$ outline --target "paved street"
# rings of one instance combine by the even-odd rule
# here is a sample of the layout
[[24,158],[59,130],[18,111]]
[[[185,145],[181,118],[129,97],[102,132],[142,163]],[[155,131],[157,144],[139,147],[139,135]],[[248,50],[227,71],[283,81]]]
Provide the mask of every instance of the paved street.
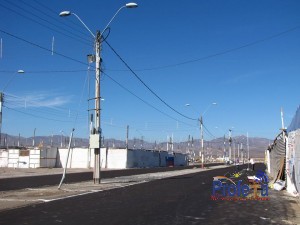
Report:
[[[61,179],[63,171],[63,168],[39,168],[35,169],[5,168],[0,168],[0,191],[16,190],[26,188],[34,188],[47,185],[58,185]],[[140,174],[161,172],[178,170],[182,170],[188,168],[192,168],[195,166],[190,166],[186,167],[169,167],[147,168],[137,168],[118,170],[110,170],[104,169],[101,173],[101,178],[108,178],[133,175]],[[91,181],[93,178],[93,173],[92,169],[68,169],[64,183],[71,183],[83,181]],[[223,163],[209,163],[205,165],[206,167],[220,165]]]
[[171,177],[155,180],[148,182],[141,182],[135,185],[130,185],[130,180],[124,180],[125,186],[87,194],[69,198],[63,198],[59,200],[30,205],[25,207],[8,210],[0,212],[0,224],[45,224],[72,224],[76,225],[89,224],[146,224],[216,224],[291,224],[300,223],[299,212],[299,206],[294,198],[287,196],[282,192],[277,192],[269,189],[269,196],[270,200],[266,201],[248,200],[250,201],[215,201],[211,200],[212,187],[212,181],[214,176],[222,175],[235,172],[234,167],[227,167],[212,170],[196,171],[179,176]]

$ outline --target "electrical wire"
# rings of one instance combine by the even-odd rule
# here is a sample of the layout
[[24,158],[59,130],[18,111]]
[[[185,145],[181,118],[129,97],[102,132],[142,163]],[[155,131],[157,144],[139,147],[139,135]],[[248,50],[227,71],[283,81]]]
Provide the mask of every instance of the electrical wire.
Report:
[[203,123],[204,130],[208,133],[206,134],[209,134],[211,137],[216,138],[216,136],[211,133]]
[[[22,108],[27,111],[31,111],[45,115],[48,115],[52,117],[64,118],[66,117],[70,118],[74,118],[79,117],[78,113],[74,114],[70,109],[60,108],[56,106],[47,106],[43,104],[40,104],[40,102],[33,101],[29,101],[25,98],[22,98],[10,95],[4,93],[4,100],[3,105],[9,108],[13,108],[14,109],[18,108]],[[79,118],[82,118],[82,114],[81,117]]]
[[116,51],[106,40],[105,42],[109,47],[115,54],[123,63],[130,71],[145,87],[156,97],[165,105],[173,111],[185,118],[191,120],[198,120],[193,118],[192,118],[185,115],[181,113],[171,106],[165,101],[149,87],[131,68],[125,61]]
[[[181,62],[178,63],[161,66],[149,68],[141,69],[136,69],[136,71],[148,71],[159,70],[174,67],[181,66],[187,64],[194,63],[200,61],[206,60],[212,58],[223,55],[233,52],[249,47],[268,41],[286,34],[294,31],[300,28],[300,25],[288,29],[284,31],[280,32],[264,38],[250,42],[240,46],[232,48],[209,55],[195,59],[188,60]],[[125,71],[123,70],[117,70],[120,71]]]
[[70,123],[73,121],[60,120],[48,118],[43,116],[39,116],[34,114],[29,113],[18,110],[5,106],[3,106],[3,107],[16,112],[21,113],[26,115],[36,117],[34,118],[39,118],[52,121],[61,122]]
[[[33,19],[19,12],[15,11],[15,10],[8,7],[0,3],[0,7],[1,6],[6,9],[22,17],[48,29],[56,32],[60,34],[75,40],[86,45],[91,46],[91,43],[89,42],[84,42],[87,41],[87,40],[80,37],[79,39],[72,36],[68,35],[63,32],[53,28],[40,22]],[[51,23],[50,22],[42,18],[31,13],[31,15],[35,15],[34,16],[39,18],[40,20],[47,21],[47,23]],[[63,31],[67,31],[65,29],[61,28],[59,28],[63,30]],[[77,36],[79,35],[74,35],[72,32],[72,35]],[[56,25],[55,25],[56,27],[58,26]],[[9,3],[12,4],[14,3]],[[82,41],[83,40],[85,41]]]
[[[37,73],[73,73],[82,72],[86,72],[86,68],[85,70],[79,69],[75,70],[33,70],[35,71],[31,70],[26,70],[26,73],[30,74]],[[0,73],[12,73],[16,72],[16,71],[0,70]]]
[[123,89],[132,95],[137,98],[144,103],[150,107],[154,109],[164,115],[176,121],[180,122],[189,126],[194,126],[192,125],[191,125],[182,121],[180,121],[177,119],[162,111],[149,103],[141,98],[125,87],[113,78],[106,73],[105,72],[101,72],[104,74],[115,83]]
[[[42,7],[53,14],[54,16],[55,14],[55,18],[57,16],[57,12],[50,8],[46,5],[45,5],[39,1],[35,0],[33,0],[34,2]],[[71,23],[76,26],[77,26],[77,27],[82,29],[82,25],[74,22],[71,20],[67,20],[65,21]],[[90,35],[86,34],[88,33],[80,32],[81,33],[85,35],[90,37]],[[77,31],[79,30],[72,27],[72,29],[77,30]],[[67,25],[65,25],[69,27],[71,26]],[[61,22],[59,23],[63,23],[65,22]]]
[[31,45],[37,47],[41,49],[52,53],[53,52],[53,53],[62,57],[73,61],[84,65],[87,66],[88,64],[86,63],[73,58],[65,55],[58,52],[57,51],[52,51],[52,49],[49,49],[40,45],[34,43],[30,41],[26,40],[25,39],[12,34],[1,29],[0,28],[0,32],[2,32],[2,33],[19,40]]
[[[52,50],[49,49],[34,43],[17,36],[5,31],[0,29],[0,33],[1,32],[7,35],[22,41],[39,48],[44,50],[47,51],[51,52]],[[76,62],[84,65],[88,65],[88,64],[75,59],[57,52],[53,52],[56,54],[63,57]],[[106,74],[109,78],[110,78],[121,87],[126,90],[127,89],[126,88],[111,77],[110,76]],[[140,98],[132,92],[130,93],[134,95],[138,98]],[[169,117],[171,117],[168,115],[161,111],[162,114],[164,114]],[[186,125],[192,126],[189,124],[185,123],[181,121],[181,123],[188,124]],[[171,118],[173,119],[177,121],[179,121],[178,120],[172,117]],[[156,110],[160,111],[160,110],[155,107],[153,107],[157,109]],[[58,71],[61,72],[66,72],[64,71]],[[131,92],[128,89],[127,90],[127,91]],[[142,101],[145,101],[141,99],[139,99]],[[144,102],[144,103],[149,104],[149,103]],[[197,120],[196,118],[195,120]]]
[[[23,1],[25,0],[20,0],[23,4],[31,8],[40,13],[42,12],[42,15],[47,17],[53,20],[54,20],[60,24],[64,25],[66,28],[70,28],[70,25],[64,22],[66,20],[62,20],[58,18],[58,13],[50,10],[53,15],[54,13],[54,16],[52,16],[47,13],[46,13],[44,9],[42,10],[37,7],[32,5],[27,2]],[[79,29],[72,27],[71,28],[71,29],[84,36],[88,38],[90,38],[90,35],[89,35],[85,32],[79,30]],[[78,27],[82,28],[82,26],[77,23]],[[41,6],[42,4],[38,2],[36,2],[37,4]],[[63,28],[64,30],[66,29],[64,28]],[[47,7],[46,8],[47,10]]]

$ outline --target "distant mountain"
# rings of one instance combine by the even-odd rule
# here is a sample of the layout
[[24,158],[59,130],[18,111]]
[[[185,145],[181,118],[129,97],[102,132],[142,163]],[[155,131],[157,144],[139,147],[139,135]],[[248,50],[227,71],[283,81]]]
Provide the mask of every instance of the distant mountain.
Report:
[[[24,147],[39,146],[68,147],[69,141],[69,137],[61,135],[45,136],[39,136],[27,138],[3,134],[1,136],[1,146],[16,146]],[[253,137],[248,137],[250,157],[260,158],[264,158],[264,151],[268,148],[269,143],[274,141],[265,138]],[[149,142],[135,138],[128,141],[128,147],[132,149],[148,149],[165,151],[172,149],[172,144],[165,142],[155,143],[157,142]],[[191,141],[179,142],[173,142],[173,151],[183,153],[194,152],[197,157],[201,147],[201,143],[199,139],[189,140]],[[218,138],[208,141],[204,141],[204,149],[207,155],[211,155],[214,157],[223,156],[224,148],[224,137]],[[244,151],[245,156],[247,156],[247,136],[237,136],[232,138],[232,155],[236,150],[236,153]],[[103,145],[107,147],[118,148],[125,148],[126,144],[124,140],[109,139],[105,139]],[[86,138],[78,138],[74,137],[71,146],[74,147],[88,147],[90,141]],[[227,153],[230,146],[227,137],[225,140],[225,147]]]

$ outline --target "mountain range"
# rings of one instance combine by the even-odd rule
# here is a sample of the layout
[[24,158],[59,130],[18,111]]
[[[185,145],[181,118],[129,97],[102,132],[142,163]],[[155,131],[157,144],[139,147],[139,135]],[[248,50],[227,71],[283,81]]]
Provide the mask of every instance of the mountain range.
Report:
[[[58,147],[68,147],[69,143],[69,137],[61,135],[28,137],[28,138],[5,134],[1,134],[1,147],[33,147],[31,146],[39,147],[45,147],[49,146]],[[199,139],[181,142],[174,142],[172,145],[172,139],[168,142],[162,142],[158,143],[149,142],[136,138],[128,140],[128,147],[131,149],[143,149],[167,151],[167,150],[175,152],[188,153],[194,153],[197,157],[201,148],[201,143]],[[227,153],[230,147],[228,139],[218,138],[208,141],[204,140],[204,149],[205,153],[214,157],[222,157],[224,152],[224,147]],[[260,158],[264,158],[265,151],[273,140],[257,137],[249,137],[248,140],[250,157]],[[247,136],[237,136],[232,138],[231,149],[232,155],[235,151],[237,156],[238,153],[244,152],[246,158],[248,153],[247,148]],[[102,139],[102,145],[107,147],[116,148],[125,148],[127,143],[123,140],[109,139],[104,139],[104,142]],[[73,138],[71,145],[73,147],[88,147],[89,141],[87,138]]]

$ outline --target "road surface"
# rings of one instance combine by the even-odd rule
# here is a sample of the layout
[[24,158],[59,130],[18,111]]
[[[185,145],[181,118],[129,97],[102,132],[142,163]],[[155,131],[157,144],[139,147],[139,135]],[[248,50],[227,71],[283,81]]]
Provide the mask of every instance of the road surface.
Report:
[[252,200],[246,201],[215,201],[211,199],[213,177],[235,172],[233,167],[230,168],[223,168],[162,179],[105,191],[98,192],[85,195],[32,205],[20,208],[0,212],[0,224],[20,225],[25,224],[48,225],[52,224],[85,225],[101,224],[106,225],[146,225],[203,224],[293,224],[290,219],[299,215],[299,209],[295,205],[291,206],[294,200],[286,198],[279,192],[269,190],[269,201],[263,201]]

